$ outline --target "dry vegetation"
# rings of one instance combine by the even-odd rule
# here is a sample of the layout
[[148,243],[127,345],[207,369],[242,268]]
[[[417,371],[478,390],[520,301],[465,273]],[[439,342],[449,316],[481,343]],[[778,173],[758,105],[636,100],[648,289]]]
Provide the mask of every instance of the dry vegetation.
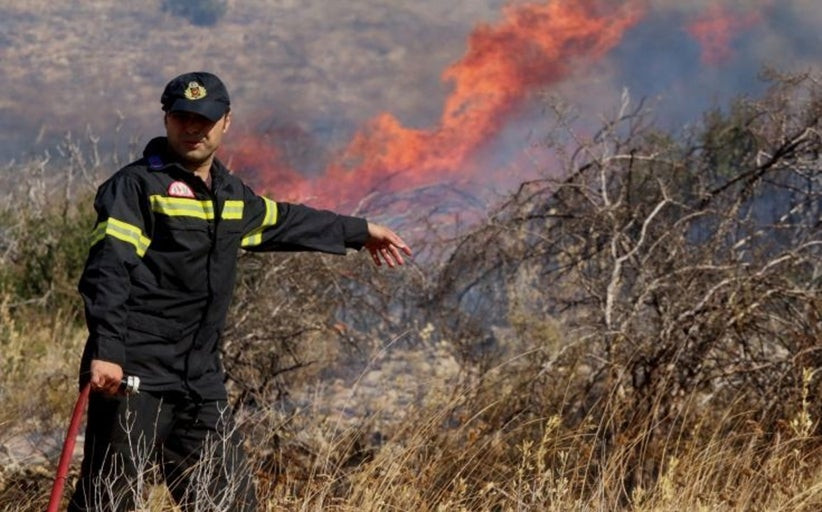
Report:
[[[544,141],[565,170],[565,178],[526,182],[471,231],[451,240],[419,240],[431,258],[400,272],[375,271],[364,257],[245,255],[224,352],[233,402],[255,464],[259,493],[268,510],[462,510],[813,511],[822,507],[822,456],[820,438],[822,367],[820,172],[822,93],[818,76],[776,76],[771,92],[761,99],[740,101],[724,112],[707,113],[702,126],[680,137],[656,131],[643,107],[627,99],[594,137],[577,136],[570,112],[554,104],[558,127]],[[0,444],[6,451],[0,478],[0,510],[41,510],[46,500],[61,432],[74,397],[74,371],[84,332],[73,287],[83,255],[82,237],[91,222],[80,182],[94,182],[104,167],[75,146],[62,177],[74,176],[62,201],[32,203],[22,189],[0,218],[1,290]],[[151,486],[143,502],[148,510],[170,509],[162,488]],[[27,435],[46,458],[14,462]],[[30,165],[28,188],[47,179]]]

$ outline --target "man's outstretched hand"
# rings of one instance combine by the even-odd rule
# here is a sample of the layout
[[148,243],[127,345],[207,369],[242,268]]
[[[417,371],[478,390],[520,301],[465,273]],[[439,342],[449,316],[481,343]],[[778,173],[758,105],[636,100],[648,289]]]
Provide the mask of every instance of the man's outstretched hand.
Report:
[[365,244],[365,246],[369,251],[375,264],[380,267],[383,260],[392,269],[395,265],[404,265],[403,253],[408,256],[412,256],[412,251],[402,239],[388,227],[368,222],[368,231],[369,237]]

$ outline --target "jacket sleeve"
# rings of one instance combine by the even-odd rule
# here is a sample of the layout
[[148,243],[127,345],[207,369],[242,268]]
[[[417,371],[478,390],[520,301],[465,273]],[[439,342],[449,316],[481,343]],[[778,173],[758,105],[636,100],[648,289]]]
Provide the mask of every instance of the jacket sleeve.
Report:
[[151,214],[139,185],[132,177],[116,175],[98,188],[94,205],[98,216],[91,236],[89,253],[79,285],[79,290],[84,302],[89,335],[86,351],[92,359],[99,359],[123,365],[125,361],[125,335],[128,312],[126,304],[130,294],[131,284],[131,272],[140,262],[151,242],[147,234],[150,230]]
[[248,251],[317,251],[336,254],[345,254],[347,247],[358,250],[363,247],[368,237],[367,221],[363,218],[341,215],[330,211],[315,209],[304,205],[278,202],[257,195],[246,186],[244,197],[244,234],[241,246]]

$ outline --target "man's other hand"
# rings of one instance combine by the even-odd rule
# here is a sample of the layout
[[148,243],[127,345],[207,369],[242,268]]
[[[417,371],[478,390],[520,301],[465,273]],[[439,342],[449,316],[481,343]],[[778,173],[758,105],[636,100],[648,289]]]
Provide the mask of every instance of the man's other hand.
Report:
[[96,359],[92,359],[90,368],[91,381],[91,390],[101,392],[108,395],[114,395],[118,393],[123,377],[123,371],[120,365],[110,362]]
[[382,261],[392,268],[396,265],[404,265],[403,253],[408,256],[412,256],[412,251],[402,239],[388,227],[368,222],[368,231],[369,237],[365,244],[365,246],[369,251],[375,264],[380,267]]

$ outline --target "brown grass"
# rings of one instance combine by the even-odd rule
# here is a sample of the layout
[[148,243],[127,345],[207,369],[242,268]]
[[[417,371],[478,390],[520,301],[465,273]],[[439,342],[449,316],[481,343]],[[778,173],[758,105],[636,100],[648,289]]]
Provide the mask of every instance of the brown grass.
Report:
[[[800,414],[783,420],[779,431],[766,432],[743,411],[723,411],[699,405],[699,396],[690,397],[683,430],[636,458],[633,448],[637,439],[622,438],[604,459],[596,454],[598,423],[608,419],[589,418],[570,429],[558,415],[543,417],[512,416],[510,371],[524,372],[513,363],[500,365],[480,381],[464,372],[456,381],[431,378],[421,402],[398,410],[374,410],[360,418],[351,418],[319,405],[329,399],[315,396],[312,404],[297,412],[270,410],[240,415],[258,471],[259,491],[266,510],[419,510],[423,511],[606,510],[664,511],[698,510],[749,511],[813,511],[822,505],[822,473],[819,441],[808,432],[819,420]],[[14,465],[5,462],[0,477],[0,510],[42,510],[56,462],[56,443],[74,397],[74,362],[83,338],[83,330],[60,320],[25,327],[4,307],[2,410],[0,440],[5,446],[18,435],[54,431],[47,443],[39,443],[43,458]],[[657,478],[626,488],[637,467],[646,463],[663,468]],[[148,510],[171,510],[165,490],[153,487]],[[333,397],[337,406],[346,395]]]

